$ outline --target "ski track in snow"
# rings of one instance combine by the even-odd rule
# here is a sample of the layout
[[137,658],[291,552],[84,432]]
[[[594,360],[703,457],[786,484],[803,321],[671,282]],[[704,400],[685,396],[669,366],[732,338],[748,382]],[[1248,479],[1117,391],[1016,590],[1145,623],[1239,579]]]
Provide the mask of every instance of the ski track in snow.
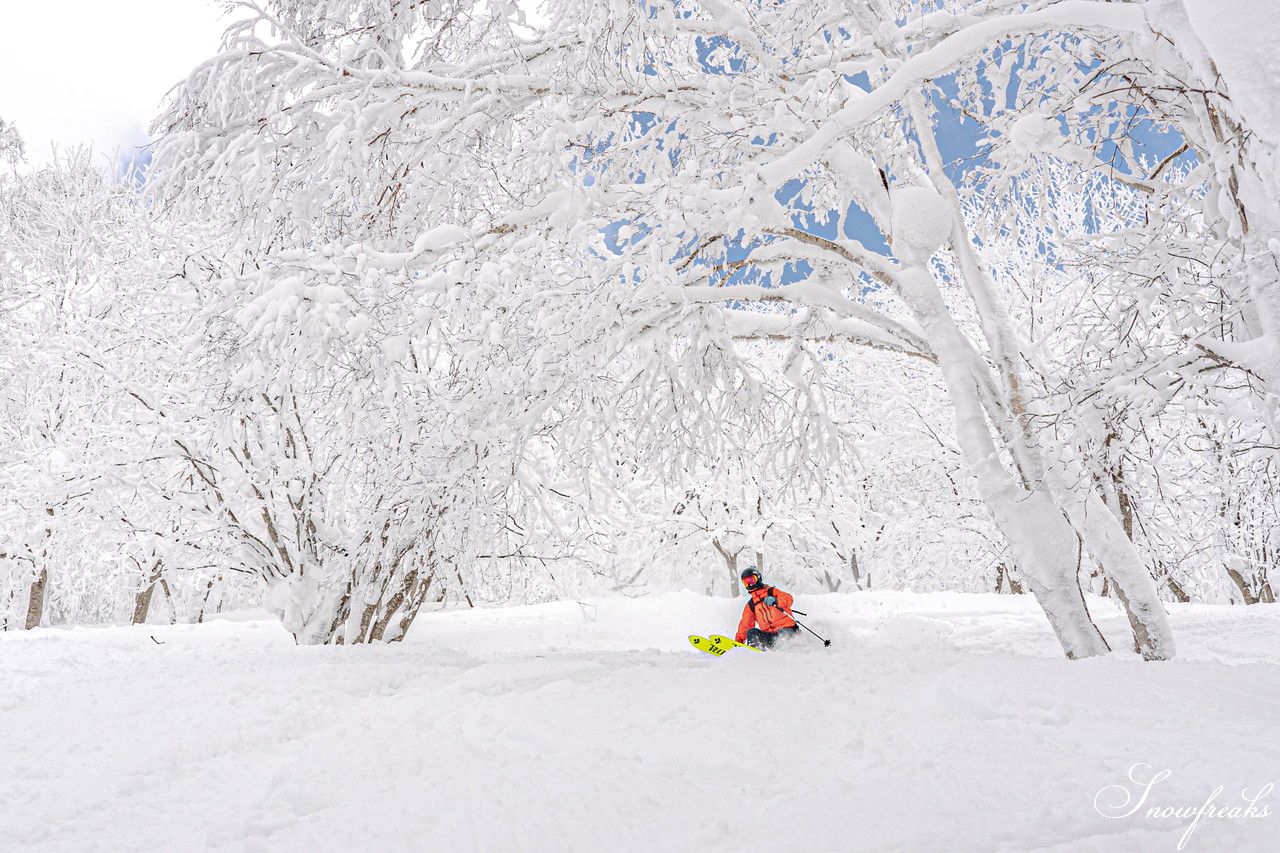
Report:
[[[689,648],[686,633],[732,633],[742,602],[675,593],[643,598],[423,614],[404,645],[340,648],[299,648],[271,619],[242,617],[193,626],[41,630],[0,636],[0,851],[175,851],[868,851],[1176,851],[1189,818],[1103,818],[1093,798],[1139,762],[1173,773],[1151,791],[1149,805],[1199,806],[1222,784],[1218,805],[1241,805],[1241,791],[1280,781],[1276,727],[1280,719],[1280,607],[1171,606],[1180,658],[1151,665],[1129,652],[1075,663],[1063,659],[1043,617],[1028,596],[881,593],[797,597],[813,629],[835,641],[828,650],[809,637],[774,655],[735,650],[719,660]],[[1274,851],[1280,798],[1272,794],[1269,818],[1201,820],[1184,850]],[[1091,607],[1116,646],[1124,619],[1109,602],[1093,599]]]

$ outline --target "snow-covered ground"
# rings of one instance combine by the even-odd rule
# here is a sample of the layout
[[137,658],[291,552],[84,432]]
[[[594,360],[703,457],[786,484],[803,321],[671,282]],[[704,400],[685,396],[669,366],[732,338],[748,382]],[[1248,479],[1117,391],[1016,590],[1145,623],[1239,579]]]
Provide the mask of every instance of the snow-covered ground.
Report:
[[[406,644],[355,648],[298,648],[272,620],[248,616],[195,626],[44,630],[0,635],[0,849],[7,851],[763,851],[948,851],[1175,851],[1193,818],[1146,816],[1148,807],[1198,808],[1222,785],[1213,806],[1240,807],[1236,817],[1201,817],[1182,848],[1195,851],[1274,851],[1280,838],[1280,794],[1266,792],[1246,817],[1244,800],[1280,779],[1280,607],[1173,606],[1179,659],[1146,664],[1129,653],[1074,663],[1064,659],[1029,597],[886,593],[798,597],[814,628],[835,640],[829,649],[809,638],[773,655],[740,650],[719,659],[694,651],[686,634],[732,631],[741,603],[674,592],[642,598],[422,614]],[[1094,600],[1109,636],[1121,636],[1122,619],[1107,602]],[[1139,784],[1166,770],[1135,814]]]

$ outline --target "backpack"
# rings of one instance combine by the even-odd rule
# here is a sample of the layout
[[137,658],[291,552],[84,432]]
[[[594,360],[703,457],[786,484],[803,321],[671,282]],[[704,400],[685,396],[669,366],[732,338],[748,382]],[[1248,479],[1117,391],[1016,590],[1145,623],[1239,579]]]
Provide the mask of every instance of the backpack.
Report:
[[[752,595],[748,603],[754,617],[755,616],[757,600]],[[767,590],[767,596],[774,596],[776,599],[776,588],[771,586]],[[776,608],[784,611],[784,613],[787,612],[780,607]]]

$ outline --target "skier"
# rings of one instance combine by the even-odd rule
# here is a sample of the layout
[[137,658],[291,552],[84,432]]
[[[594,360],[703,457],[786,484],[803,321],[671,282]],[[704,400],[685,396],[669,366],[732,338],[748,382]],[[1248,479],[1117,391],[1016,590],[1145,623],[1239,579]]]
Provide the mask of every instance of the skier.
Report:
[[765,585],[760,574],[753,566],[741,572],[741,581],[749,592],[750,598],[745,607],[734,640],[761,649],[771,648],[780,637],[789,637],[800,632],[799,628],[790,611],[794,600],[787,592]]

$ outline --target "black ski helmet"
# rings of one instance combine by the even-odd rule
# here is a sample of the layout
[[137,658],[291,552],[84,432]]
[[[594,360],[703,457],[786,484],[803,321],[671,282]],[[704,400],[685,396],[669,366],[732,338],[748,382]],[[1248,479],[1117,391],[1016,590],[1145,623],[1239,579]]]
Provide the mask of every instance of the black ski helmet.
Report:
[[748,590],[753,591],[764,586],[763,578],[756,568],[753,566],[742,571],[740,578]]

